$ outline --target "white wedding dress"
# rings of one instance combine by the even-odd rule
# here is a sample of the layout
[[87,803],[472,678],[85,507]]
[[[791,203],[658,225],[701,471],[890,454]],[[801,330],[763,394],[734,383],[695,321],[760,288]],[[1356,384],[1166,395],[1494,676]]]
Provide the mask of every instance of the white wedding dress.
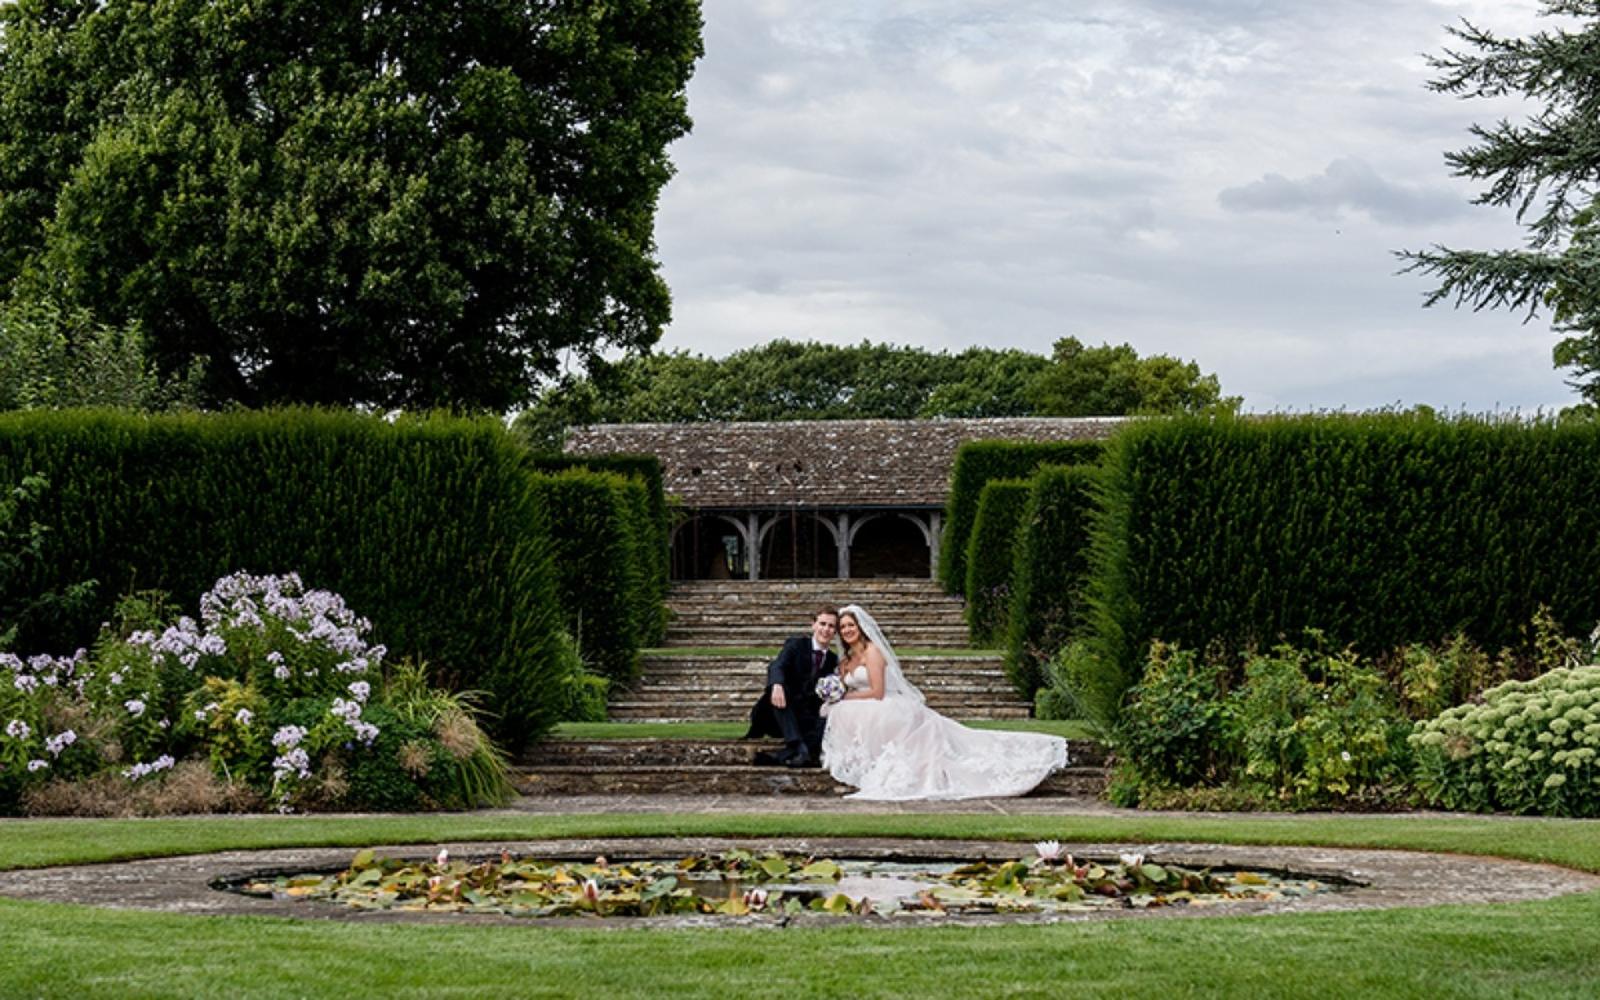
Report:
[[[1044,778],[1067,764],[1066,740],[1044,734],[970,729],[926,707],[921,692],[906,680],[893,653],[869,615],[854,605],[841,610],[855,613],[862,630],[886,657],[884,699],[846,699],[829,706],[822,741],[822,764],[836,780],[859,789],[850,798],[881,801],[936,800],[1021,796],[1035,788]],[[857,666],[843,679],[848,690],[868,689],[867,667]]]

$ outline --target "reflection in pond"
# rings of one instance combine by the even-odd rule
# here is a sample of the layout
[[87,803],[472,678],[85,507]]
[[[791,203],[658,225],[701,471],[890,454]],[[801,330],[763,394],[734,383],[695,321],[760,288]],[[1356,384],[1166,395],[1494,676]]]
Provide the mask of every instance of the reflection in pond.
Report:
[[362,850],[343,872],[251,876],[218,883],[214,887],[256,896],[327,901],[362,910],[474,912],[528,916],[650,916],[688,914],[863,914],[926,916],[1010,913],[1060,913],[1116,909],[1197,906],[1244,900],[1268,902],[1344,888],[1339,879],[1301,877],[1281,872],[1189,869],[1130,854],[1115,860],[1075,859],[1043,844],[1039,856],[1004,861],[835,859],[736,850],[674,861],[596,858],[590,861],[517,858],[507,854],[491,860],[452,860],[442,851],[432,862],[383,858]]

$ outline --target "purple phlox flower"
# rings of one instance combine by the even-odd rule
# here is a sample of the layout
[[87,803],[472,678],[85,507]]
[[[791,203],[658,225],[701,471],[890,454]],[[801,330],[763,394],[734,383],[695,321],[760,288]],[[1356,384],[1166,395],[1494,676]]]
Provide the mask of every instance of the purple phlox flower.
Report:
[[125,777],[135,781],[139,780],[151,774],[170,769],[174,766],[175,760],[169,755],[164,755],[149,763],[136,763],[122,772]]
[[34,672],[41,672],[49,670],[53,668],[55,664],[55,659],[47,654],[38,654],[29,658],[28,665]]
[[52,687],[58,686],[58,675],[53,672],[39,675],[39,678],[45,686]]
[[290,668],[281,664],[274,668],[274,677],[281,681],[288,681],[292,675]]
[[359,701],[348,700],[336,697],[333,701],[330,711],[332,715],[344,719],[347,723],[351,723],[358,719],[362,710],[362,706]]
[[381,644],[370,647],[367,652],[367,658],[371,664],[376,664],[382,661],[387,653],[387,647]]
[[8,724],[5,731],[7,735],[13,739],[20,741],[27,740],[31,734],[31,728],[25,721],[18,719],[13,719]]
[[379,726],[361,721],[353,721],[349,725],[357,739],[367,746],[371,746],[375,741],[380,733]]
[[111,686],[120,686],[123,682],[123,675],[119,672],[114,671],[109,676],[108,681]]
[[278,651],[275,650],[267,652],[265,659],[270,663],[275,664],[281,664],[283,661],[283,654]]
[[29,761],[27,767],[30,773],[49,768],[49,762],[41,759],[34,759]]
[[14,678],[13,683],[15,688],[25,694],[31,693],[37,689],[39,683],[37,678],[31,674],[19,673]]
[[209,634],[202,637],[198,644],[198,648],[201,653],[211,656],[224,656],[227,652],[227,642],[221,635]]
[[22,660],[14,654],[10,653],[0,653],[0,666],[3,666],[15,672],[20,672],[24,670],[25,666]]
[[63,750],[77,741],[77,736],[75,731],[69,729],[46,739],[46,750],[54,757],[58,757]]
[[295,747],[274,759],[273,764],[275,776],[275,781],[281,781],[287,776],[292,774],[303,780],[310,777],[310,763],[309,756],[303,748]]
[[127,712],[132,716],[136,718],[141,717],[147,708],[145,702],[139,699],[130,699],[124,702],[124,706]]
[[171,724],[170,719],[163,717],[165,718],[160,719],[157,724],[159,728],[165,730],[170,728]]
[[235,721],[242,726],[248,726],[253,720],[253,713],[247,708],[240,708],[235,715]]
[[293,725],[285,725],[276,731],[271,740],[272,744],[280,749],[284,749],[296,747],[305,739],[307,732],[305,728]]
[[132,645],[141,646],[148,646],[153,645],[157,640],[156,632],[149,630],[136,630],[129,635],[127,642]]
[[370,695],[370,684],[365,681],[357,681],[352,683],[348,686],[348,690],[352,695],[356,701],[364,703],[367,701]]

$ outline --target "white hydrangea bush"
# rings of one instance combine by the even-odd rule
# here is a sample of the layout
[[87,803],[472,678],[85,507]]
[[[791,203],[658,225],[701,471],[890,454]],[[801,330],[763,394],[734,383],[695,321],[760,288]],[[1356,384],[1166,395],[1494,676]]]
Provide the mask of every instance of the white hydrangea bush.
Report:
[[1416,753],[1416,787],[1429,803],[1453,809],[1586,817],[1600,816],[1600,774],[1595,758],[1600,749],[1600,665],[1557,668],[1529,681],[1511,681],[1485,691],[1479,700],[1445,710],[1435,718],[1419,723],[1410,739]]

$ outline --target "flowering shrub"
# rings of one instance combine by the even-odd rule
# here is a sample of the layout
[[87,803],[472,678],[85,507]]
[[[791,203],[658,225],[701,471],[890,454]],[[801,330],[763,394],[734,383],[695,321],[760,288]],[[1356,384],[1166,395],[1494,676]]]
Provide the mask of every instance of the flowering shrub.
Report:
[[[370,623],[353,613],[337,593],[306,589],[297,575],[259,577],[238,573],[221,579],[201,599],[198,620],[183,615],[166,625],[166,607],[139,597],[123,603],[120,628],[105,627],[92,655],[81,650],[69,659],[0,657],[11,683],[0,676],[0,806],[14,809],[29,787],[52,779],[71,780],[113,768],[129,782],[158,780],[186,757],[205,757],[220,780],[244,785],[276,808],[464,806],[506,797],[504,767],[460,699],[419,684],[420,667],[391,672],[405,679],[391,697],[382,667],[386,649],[367,640]],[[469,793],[440,779],[451,771],[414,762],[439,756],[475,763]],[[439,711],[396,711],[395,701],[413,705],[430,698]],[[370,783],[350,779],[357,771],[384,778]],[[401,766],[402,748],[414,767]]]
[[1410,738],[1416,755],[1415,783],[1427,802],[1453,809],[1494,810],[1581,817],[1600,816],[1600,771],[1594,762],[1600,747],[1600,665],[1557,668],[1528,681],[1510,681],[1484,692],[1480,701],[1453,707],[1420,724]]
[[1232,667],[1205,662],[1194,652],[1155,642],[1141,682],[1133,688],[1113,737],[1120,761],[1110,789],[1113,800],[1128,806],[1148,800],[1180,804],[1172,793],[1184,789],[1225,787],[1245,794],[1244,799],[1302,808],[1389,797],[1403,788],[1410,755],[1405,738],[1410,728],[1383,673],[1346,651],[1328,652],[1315,647],[1319,637],[1312,632],[1313,649],[1283,645],[1247,659],[1241,681]]

